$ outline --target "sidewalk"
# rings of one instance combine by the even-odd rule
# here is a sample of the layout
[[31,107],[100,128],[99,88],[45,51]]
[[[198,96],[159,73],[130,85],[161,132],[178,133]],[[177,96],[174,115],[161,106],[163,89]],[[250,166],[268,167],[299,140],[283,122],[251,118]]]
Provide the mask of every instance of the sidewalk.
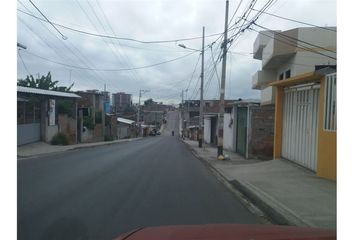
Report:
[[18,158],[23,158],[36,156],[44,154],[46,154],[62,152],[76,149],[93,147],[97,146],[115,144],[119,143],[126,142],[134,141],[142,139],[141,136],[140,138],[120,139],[121,140],[109,141],[97,142],[89,143],[85,143],[69,145],[53,145],[43,142],[37,142],[24,145],[20,146],[17,147],[17,154]]
[[224,155],[229,155],[230,160],[221,161],[216,159],[217,153],[217,148],[204,144],[203,148],[198,148],[197,141],[183,140],[198,157],[203,159],[207,164],[221,175],[237,189],[241,192],[277,224],[317,227],[321,228],[336,229],[336,182],[317,177],[314,173],[302,167],[283,159],[266,161],[256,160],[248,160],[233,152],[224,151]]

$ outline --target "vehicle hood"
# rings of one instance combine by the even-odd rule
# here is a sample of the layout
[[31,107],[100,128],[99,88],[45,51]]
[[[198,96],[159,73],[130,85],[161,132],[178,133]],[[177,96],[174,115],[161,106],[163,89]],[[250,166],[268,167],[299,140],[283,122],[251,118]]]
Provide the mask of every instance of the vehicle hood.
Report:
[[272,225],[257,225],[235,224],[209,224],[207,225],[189,225],[153,227],[149,227],[138,229],[126,234],[122,235],[114,240],[117,240],[166,240],[242,240],[275,240],[273,239],[280,240],[311,240],[325,240],[336,239],[336,232],[332,230],[328,230],[315,228]]

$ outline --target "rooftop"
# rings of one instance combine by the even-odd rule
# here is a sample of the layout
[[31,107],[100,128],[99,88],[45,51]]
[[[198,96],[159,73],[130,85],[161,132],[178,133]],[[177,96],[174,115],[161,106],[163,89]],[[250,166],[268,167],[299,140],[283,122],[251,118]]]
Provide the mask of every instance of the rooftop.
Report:
[[48,90],[41,89],[35,88],[25,87],[21,86],[17,86],[17,92],[26,93],[28,93],[40,95],[54,96],[61,97],[76,98],[80,98],[80,96],[74,93],[67,92],[63,92]]

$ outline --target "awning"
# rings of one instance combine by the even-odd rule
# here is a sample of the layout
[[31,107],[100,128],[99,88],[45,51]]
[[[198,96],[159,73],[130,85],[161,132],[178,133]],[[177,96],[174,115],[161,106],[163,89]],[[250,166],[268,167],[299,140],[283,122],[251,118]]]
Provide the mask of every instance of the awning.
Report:
[[322,77],[323,77],[323,74],[315,72],[309,72],[311,73],[307,73],[299,75],[283,80],[278,80],[268,84],[268,86],[281,87],[292,85],[301,84],[306,82],[310,82],[318,80]]

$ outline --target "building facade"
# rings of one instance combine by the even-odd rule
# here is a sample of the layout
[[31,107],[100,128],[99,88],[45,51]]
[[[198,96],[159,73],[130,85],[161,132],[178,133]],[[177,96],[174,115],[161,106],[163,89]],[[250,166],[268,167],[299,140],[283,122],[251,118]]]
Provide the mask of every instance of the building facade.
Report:
[[118,112],[124,111],[127,107],[131,107],[132,105],[132,96],[133,95],[122,92],[117,92],[119,93],[113,93],[112,96],[112,105],[113,111],[117,113]]
[[313,27],[309,28],[298,28],[282,32],[278,31],[272,31],[260,32],[254,44],[254,58],[262,61],[262,69],[253,76],[253,89],[261,89],[261,104],[275,104],[274,141],[273,157],[287,159],[308,169],[315,172],[319,176],[334,180],[336,179],[336,89],[337,82],[336,77],[336,28],[329,28],[335,31],[330,31],[322,28]]

